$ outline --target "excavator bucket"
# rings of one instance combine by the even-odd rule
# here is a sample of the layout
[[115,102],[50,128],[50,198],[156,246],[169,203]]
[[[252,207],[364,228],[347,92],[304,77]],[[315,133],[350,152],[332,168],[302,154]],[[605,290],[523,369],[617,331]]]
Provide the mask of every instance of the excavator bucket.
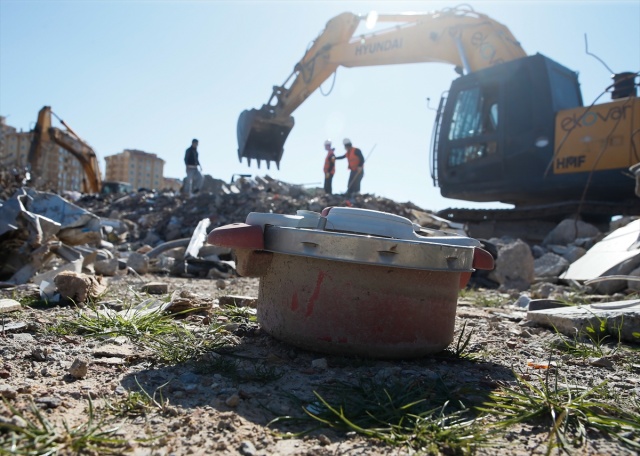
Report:
[[294,118],[290,116],[280,119],[276,119],[272,111],[267,107],[263,106],[260,110],[254,109],[243,111],[239,118],[237,127],[238,149],[238,156],[240,163],[244,157],[250,167],[252,159],[256,159],[259,168],[262,160],[266,160],[268,169],[271,161],[275,161],[278,170],[283,151],[283,147],[287,137],[294,125]]

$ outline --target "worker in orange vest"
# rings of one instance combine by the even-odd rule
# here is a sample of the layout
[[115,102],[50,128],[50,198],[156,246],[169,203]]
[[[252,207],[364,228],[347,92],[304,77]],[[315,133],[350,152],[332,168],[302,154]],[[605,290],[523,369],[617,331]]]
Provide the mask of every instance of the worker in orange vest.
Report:
[[324,168],[324,173],[325,177],[324,182],[324,190],[326,194],[332,194],[332,180],[335,173],[335,155],[334,153],[335,149],[331,147],[333,145],[329,139],[324,142],[324,147],[327,152],[325,159]]
[[352,146],[350,138],[346,138],[342,141],[345,148],[345,154],[341,156],[336,156],[335,160],[347,158],[348,164],[348,168],[350,172],[349,180],[346,195],[352,195],[360,192],[360,185],[364,174],[364,170],[363,168],[365,160],[361,150]]

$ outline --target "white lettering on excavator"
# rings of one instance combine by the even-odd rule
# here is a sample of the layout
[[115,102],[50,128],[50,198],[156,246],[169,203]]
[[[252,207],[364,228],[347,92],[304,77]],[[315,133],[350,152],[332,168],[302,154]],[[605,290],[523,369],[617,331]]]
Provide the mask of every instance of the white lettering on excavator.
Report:
[[355,52],[355,56],[361,56],[398,49],[402,47],[402,39],[392,39],[383,41],[365,44],[356,47]]
[[488,61],[492,65],[504,62],[502,58],[496,58],[497,51],[495,47],[492,43],[488,41],[488,36],[483,34],[482,32],[475,32],[471,38],[471,44],[477,49],[480,56],[483,60]]
[[572,113],[571,115],[564,117],[560,120],[560,126],[563,131],[570,131],[576,128],[589,127],[593,125],[597,122],[607,122],[611,120],[615,121],[626,120],[627,116],[627,110],[631,110],[631,105],[621,107],[617,106],[611,107],[607,112],[603,114],[600,112],[588,111],[588,110],[579,116],[577,113]]

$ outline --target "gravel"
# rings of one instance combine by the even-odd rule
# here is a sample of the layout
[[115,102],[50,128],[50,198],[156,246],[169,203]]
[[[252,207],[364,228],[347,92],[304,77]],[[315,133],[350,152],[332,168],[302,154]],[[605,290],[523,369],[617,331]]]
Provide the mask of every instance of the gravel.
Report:
[[[143,349],[124,338],[90,338],[75,334],[60,335],[48,330],[57,322],[74,320],[82,309],[69,305],[39,305],[29,298],[34,289],[22,287],[1,291],[0,297],[23,301],[23,310],[2,314],[4,327],[21,322],[24,327],[0,333],[0,395],[6,402],[0,404],[0,424],[12,421],[21,427],[32,403],[59,430],[88,423],[90,402],[94,410],[94,423],[115,431],[115,437],[129,441],[122,453],[140,455],[168,455],[209,454],[232,455],[412,455],[416,451],[404,446],[393,446],[357,433],[323,427],[304,435],[295,435],[312,425],[270,424],[277,416],[305,416],[294,396],[310,403],[316,390],[342,382],[353,383],[362,378],[383,382],[406,382],[426,385],[442,382],[450,388],[452,395],[470,405],[479,405],[501,386],[516,386],[516,374],[531,382],[550,374],[564,384],[590,389],[607,380],[606,393],[601,399],[637,407],[640,388],[640,361],[636,346],[613,346],[599,361],[561,352],[552,347],[564,339],[551,330],[529,325],[512,305],[518,297],[489,290],[478,291],[485,299],[475,301],[467,292],[460,297],[456,322],[456,338],[464,328],[463,336],[471,335],[463,358],[436,356],[410,360],[389,361],[354,359],[305,351],[280,342],[260,330],[259,324],[228,324],[234,346],[184,363],[162,363],[155,352]],[[223,281],[146,275],[143,281],[167,283],[170,294],[179,291],[195,300],[216,305],[218,299],[230,296],[257,297],[258,279],[232,278]],[[474,453],[484,455],[515,455],[546,454],[549,423],[542,421],[529,424],[512,426]],[[576,454],[605,454],[628,455],[636,453],[609,436],[589,431],[586,445],[570,450]],[[138,276],[116,276],[107,281],[109,300],[131,299],[131,291],[143,286]],[[155,401],[156,405],[122,414],[114,412],[116,406],[142,389]],[[198,314],[184,320],[196,333],[204,328],[214,316]],[[232,376],[219,360],[234,360],[235,370]],[[0,433],[3,445],[0,452],[11,451],[6,436]],[[254,377],[259,365],[263,378]],[[476,302],[491,303],[490,307],[479,306]],[[15,416],[9,405],[21,413]]]

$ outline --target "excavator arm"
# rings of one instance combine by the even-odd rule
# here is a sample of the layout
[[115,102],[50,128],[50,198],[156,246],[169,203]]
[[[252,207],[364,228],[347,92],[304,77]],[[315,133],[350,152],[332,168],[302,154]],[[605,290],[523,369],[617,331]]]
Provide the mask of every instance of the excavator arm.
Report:
[[101,175],[98,160],[96,154],[93,149],[74,132],[64,121],[60,120],[67,130],[63,130],[52,126],[51,117],[52,114],[51,107],[45,106],[40,110],[34,133],[34,137],[30,149],[28,157],[28,161],[33,171],[37,173],[40,169],[47,144],[54,143],[63,148],[73,155],[80,163],[83,169],[85,176],[83,180],[83,192],[88,193],[99,193],[101,189]]
[[[524,50],[506,27],[483,14],[478,13],[465,6],[427,14],[411,13],[361,16],[350,13],[343,13],[329,20],[325,28],[294,68],[293,72],[281,86],[275,86],[268,102],[259,109],[244,111],[238,120],[238,159],[246,158],[249,166],[254,157],[260,166],[261,160],[272,161],[279,167],[285,141],[294,124],[292,113],[327,79],[341,66],[352,67],[429,62],[440,62],[454,65],[459,73],[477,71],[494,65],[526,56]],[[393,28],[363,35],[353,36],[363,20],[396,23]]]

